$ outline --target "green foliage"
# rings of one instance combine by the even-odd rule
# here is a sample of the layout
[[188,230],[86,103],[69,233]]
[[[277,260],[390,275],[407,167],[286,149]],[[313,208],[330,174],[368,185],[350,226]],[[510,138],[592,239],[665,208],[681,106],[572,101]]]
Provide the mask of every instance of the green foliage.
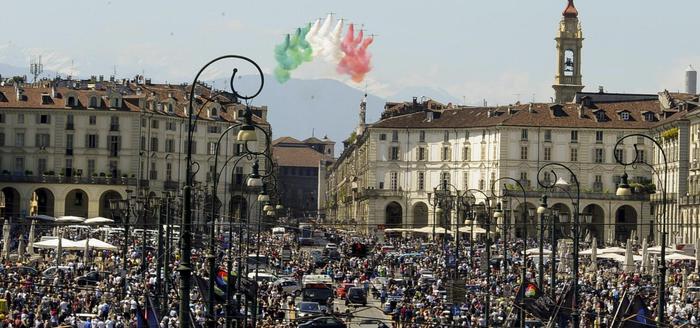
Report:
[[677,138],[679,133],[679,129],[678,127],[674,127],[664,131],[661,134],[661,138],[665,140],[668,140]]

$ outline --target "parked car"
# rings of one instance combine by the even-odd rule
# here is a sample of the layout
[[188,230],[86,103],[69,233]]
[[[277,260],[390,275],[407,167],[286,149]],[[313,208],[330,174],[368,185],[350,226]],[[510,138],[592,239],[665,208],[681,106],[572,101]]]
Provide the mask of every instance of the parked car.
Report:
[[355,285],[350,283],[342,283],[336,290],[336,296],[339,298],[345,298],[345,297],[347,293],[350,288],[355,287]]
[[58,272],[62,272],[63,274],[67,273],[71,273],[73,272],[73,268],[68,266],[61,266],[55,267],[57,266],[53,266],[46,269],[42,272],[42,276],[46,278],[53,278],[57,273]]
[[322,309],[319,303],[317,302],[301,302],[297,305],[296,309],[298,316],[299,317],[303,317],[317,315],[322,314]]
[[298,325],[297,328],[347,328],[347,325],[341,320],[337,318],[329,316],[323,316],[325,317],[320,317],[306,322]]
[[22,275],[29,275],[34,276],[38,275],[38,271],[35,268],[27,266],[14,266],[6,269],[9,272],[14,272],[18,273]]
[[362,287],[352,287],[347,290],[346,297],[346,305],[353,304],[361,304],[362,306],[366,306],[367,304],[367,295]]
[[378,319],[366,319],[362,320],[358,323],[359,327],[364,328],[389,328],[389,326],[385,324],[385,323]]
[[289,294],[294,295],[298,295],[301,291],[301,287],[297,281],[289,278],[280,278],[274,282],[275,287],[276,286],[281,286],[283,292]]
[[90,271],[84,275],[76,278],[75,279],[76,284],[80,286],[91,285],[96,285],[101,281],[102,281],[105,276],[110,273],[106,272]]

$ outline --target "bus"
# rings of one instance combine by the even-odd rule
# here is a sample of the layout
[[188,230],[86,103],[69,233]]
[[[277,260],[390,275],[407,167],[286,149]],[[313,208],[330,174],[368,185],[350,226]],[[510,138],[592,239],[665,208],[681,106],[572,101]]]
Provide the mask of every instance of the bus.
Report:
[[329,307],[329,301],[333,299],[332,278],[327,275],[305,275],[302,279],[302,301],[313,302],[318,302],[323,307]]
[[246,259],[246,264],[248,268],[248,270],[254,270],[259,268],[262,269],[267,268],[269,264],[269,260],[267,256],[263,255],[249,254]]
[[314,232],[313,227],[311,224],[300,224],[299,227],[299,235],[298,240],[300,245],[304,246],[305,245],[312,245],[314,244],[313,240],[313,236]]

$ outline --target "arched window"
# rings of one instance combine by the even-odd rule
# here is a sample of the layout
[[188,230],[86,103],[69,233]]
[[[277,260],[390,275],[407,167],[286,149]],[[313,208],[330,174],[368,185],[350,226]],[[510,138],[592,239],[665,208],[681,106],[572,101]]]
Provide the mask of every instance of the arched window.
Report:
[[77,106],[77,102],[75,97],[73,96],[69,96],[67,99],[67,106],[69,107],[73,107]]
[[90,97],[89,106],[90,108],[94,108],[98,107],[97,104],[97,98],[96,96],[92,96]]
[[210,118],[214,118],[218,117],[218,111],[216,107],[211,107],[209,111],[209,116]]
[[167,106],[167,110],[169,113],[173,113],[173,105],[174,104],[170,103]]

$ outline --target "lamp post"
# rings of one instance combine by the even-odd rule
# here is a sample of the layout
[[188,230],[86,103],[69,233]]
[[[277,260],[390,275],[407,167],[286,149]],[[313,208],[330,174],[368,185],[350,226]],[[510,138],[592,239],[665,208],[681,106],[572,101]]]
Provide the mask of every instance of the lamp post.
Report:
[[123,225],[124,231],[124,241],[122,245],[122,276],[123,280],[122,291],[122,297],[126,296],[128,284],[127,274],[128,272],[128,262],[127,260],[129,256],[128,251],[128,246],[130,222],[130,214],[137,211],[135,197],[131,194],[133,190],[126,189],[127,196],[126,199],[109,199],[109,206],[112,213],[118,213]]
[[[477,189],[467,189],[464,194],[469,193],[473,195],[475,193],[481,194],[484,199],[485,212],[486,236],[485,253],[486,251],[486,270],[487,288],[484,312],[486,320],[486,325],[489,326],[490,322],[490,305],[491,297],[490,299],[491,285],[491,247],[492,241],[490,224],[491,208],[491,198],[482,191]],[[470,238],[473,233],[473,220],[470,232]],[[472,250],[471,259],[473,262],[473,252]],[[465,204],[473,205],[469,201]],[[470,201],[474,197],[468,197]],[[470,247],[473,247],[470,240]],[[496,214],[494,210],[494,217]],[[497,206],[496,210],[498,210]]]
[[[249,100],[257,96],[262,90],[264,83],[264,76],[262,71],[258,64],[246,57],[235,55],[226,55],[214,59],[207,63],[198,71],[190,88],[188,112],[186,159],[186,165],[185,172],[186,180],[183,190],[184,205],[181,236],[182,240],[181,249],[181,263],[178,268],[180,280],[180,291],[179,318],[181,327],[187,327],[191,326],[190,307],[191,271],[192,271],[191,258],[192,238],[191,234],[192,214],[193,163],[192,156],[193,127],[195,112],[194,108],[195,96],[195,89],[198,84],[199,77],[209,66],[218,61],[229,59],[236,59],[245,61],[253,65],[258,71],[261,81],[259,88],[254,94],[247,96],[239,94],[233,86],[233,82],[238,70],[234,68],[230,81],[232,92],[237,99]],[[255,136],[254,129],[251,133],[251,128],[247,126],[240,129],[238,139],[247,141]],[[210,320],[209,325],[215,325],[214,321]]]
[[548,217],[549,211],[547,203],[547,196],[543,195],[541,198],[541,203],[536,212],[539,214],[539,250],[538,281],[538,285],[540,289],[544,290],[544,246],[543,248],[544,240],[544,225],[545,217]]
[[[527,246],[527,217],[529,208],[527,201],[527,194],[525,189],[521,182],[511,177],[501,177],[493,181],[491,187],[491,193],[495,199],[500,199],[504,195],[497,195],[495,188],[498,182],[506,180],[514,182],[522,192],[523,202],[522,218],[523,240],[523,259],[521,275],[521,285],[519,289],[520,299],[524,300],[524,285],[526,277],[526,270],[527,256],[526,252]],[[525,320],[525,313],[523,307],[524,304],[520,304],[520,323],[524,328]]]
[[[664,149],[658,141],[648,135],[640,134],[631,134],[623,137],[618,140],[614,148],[615,160],[625,167],[639,163],[648,164],[641,158],[639,158],[639,153],[638,144],[634,144],[635,155],[632,161],[626,163],[623,158],[619,158],[618,149],[625,139],[632,137],[642,138],[649,140],[659,149],[664,166],[664,172],[662,196],[662,211],[661,234],[661,247],[660,262],[658,278],[658,298],[657,306],[658,324],[662,326],[665,322],[665,303],[666,299],[665,294],[666,285],[665,278],[667,268],[665,259],[666,255],[667,221],[667,212],[666,208],[667,204],[668,162]],[[628,176],[625,171],[616,192],[616,196],[629,196],[633,193],[628,182]]]
[[[538,170],[538,183],[542,188],[550,189],[557,187],[562,188],[570,196],[568,190],[564,189],[569,183],[559,178],[554,170],[555,167],[562,168],[568,171],[576,186],[576,200],[574,203],[573,230],[573,276],[572,291],[573,295],[572,300],[572,320],[575,328],[579,326],[578,295],[579,273],[579,232],[580,224],[579,220],[580,190],[580,184],[577,177],[569,167],[560,163],[547,163]],[[554,177],[554,183],[540,178],[547,169]]]

